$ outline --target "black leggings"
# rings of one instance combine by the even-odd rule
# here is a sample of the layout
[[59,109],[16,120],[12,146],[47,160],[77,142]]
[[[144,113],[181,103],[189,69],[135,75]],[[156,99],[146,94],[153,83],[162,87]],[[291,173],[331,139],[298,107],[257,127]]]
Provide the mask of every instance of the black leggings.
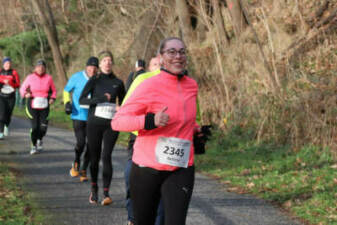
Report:
[[1,96],[0,97],[0,133],[3,133],[4,131],[4,126],[9,126],[11,119],[12,112],[14,108],[15,102],[15,95],[7,97]]
[[130,189],[131,199],[133,203],[133,209],[136,225],[154,225],[158,206],[160,198],[162,199],[164,207],[165,221],[165,225],[184,225],[186,222],[186,218],[189,204],[192,194],[194,185],[195,173],[194,166],[186,168],[181,168],[175,171],[160,171],[145,167],[140,167],[133,163],[130,176]]
[[26,112],[28,116],[31,121],[32,128],[31,131],[31,141],[33,146],[37,146],[36,145],[37,140],[42,140],[42,138],[46,135],[48,126],[49,107],[45,109],[33,109],[31,106],[31,101],[30,99],[27,101]]
[[86,139],[87,135],[86,132],[87,122],[85,121],[77,120],[73,120],[73,126],[76,139],[75,150],[74,148],[75,154],[75,162],[77,162],[81,166],[81,170],[86,170],[87,166],[88,168],[89,160],[89,155],[88,144],[84,155],[84,161],[82,165],[81,165],[80,161],[81,161],[81,156],[86,146]]
[[[90,165],[91,181],[93,184],[97,184],[98,175],[99,167],[99,161],[101,157],[102,152],[103,168],[103,187],[105,191],[109,189],[113,173],[113,169],[111,159],[111,155],[115,144],[119,134],[119,132],[111,130],[110,123],[103,125],[98,125],[92,122],[88,121],[87,126],[87,134],[89,150],[90,160]],[[103,152],[102,149],[102,141],[103,143]]]

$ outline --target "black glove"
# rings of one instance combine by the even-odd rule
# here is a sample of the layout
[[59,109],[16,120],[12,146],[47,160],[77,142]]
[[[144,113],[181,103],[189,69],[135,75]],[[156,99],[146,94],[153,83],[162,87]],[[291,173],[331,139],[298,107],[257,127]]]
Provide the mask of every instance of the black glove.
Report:
[[[205,145],[207,141],[211,135],[211,130],[212,126],[210,125],[206,125],[208,126],[202,126],[201,128],[201,132],[195,134],[193,138],[194,150],[195,154],[204,154],[205,152]],[[199,137],[200,134],[204,134],[203,135]]]
[[69,102],[68,101],[65,105],[65,113],[69,115],[70,114],[72,113],[72,104]]

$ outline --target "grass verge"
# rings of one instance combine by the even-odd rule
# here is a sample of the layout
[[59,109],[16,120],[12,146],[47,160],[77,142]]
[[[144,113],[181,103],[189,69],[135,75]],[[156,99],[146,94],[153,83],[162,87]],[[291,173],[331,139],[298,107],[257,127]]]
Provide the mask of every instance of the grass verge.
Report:
[[36,208],[30,198],[29,194],[25,193],[20,187],[17,183],[17,179],[20,175],[15,172],[9,168],[9,165],[2,162],[0,162],[0,224],[5,225],[36,225],[41,224],[44,219],[43,215]]
[[293,215],[311,224],[324,225],[337,225],[337,163],[329,149],[312,146],[307,146],[300,149],[292,149],[288,146],[275,146],[268,144],[257,144],[249,135],[244,133],[240,128],[236,128],[226,136],[220,133],[216,133],[213,138],[208,144],[207,154],[198,156],[196,160],[197,169],[201,172],[217,177],[220,181],[228,186],[228,191],[240,193],[249,193],[255,195],[273,203],[285,209]]

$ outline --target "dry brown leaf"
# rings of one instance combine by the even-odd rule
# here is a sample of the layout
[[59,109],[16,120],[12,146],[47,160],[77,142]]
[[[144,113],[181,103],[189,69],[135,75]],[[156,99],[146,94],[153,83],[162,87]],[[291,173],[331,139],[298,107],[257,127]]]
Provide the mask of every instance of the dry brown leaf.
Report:
[[336,185],[337,183],[337,178],[334,178],[333,180]]
[[232,192],[236,192],[240,189],[236,187],[231,187],[226,189],[228,190],[226,191]]
[[225,184],[231,184],[231,181],[227,180],[226,180],[221,183]]
[[329,215],[328,218],[332,220],[337,220],[337,215]]
[[290,208],[292,206],[292,202],[293,201],[289,200],[285,202],[284,201],[283,206],[286,208]]
[[335,164],[330,167],[330,168],[335,169],[337,169],[337,164]]
[[252,188],[256,185],[252,182],[251,182],[246,185],[248,188]]
[[251,171],[248,169],[244,169],[246,170],[243,170],[240,174],[244,176],[249,175]]

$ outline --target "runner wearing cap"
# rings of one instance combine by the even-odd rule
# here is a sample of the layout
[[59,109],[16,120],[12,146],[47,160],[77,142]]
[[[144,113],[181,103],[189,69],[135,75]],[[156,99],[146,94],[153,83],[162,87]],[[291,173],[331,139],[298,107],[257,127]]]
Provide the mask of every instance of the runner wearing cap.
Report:
[[119,132],[111,130],[110,122],[116,110],[117,102],[121,104],[125,94],[124,83],[112,72],[113,59],[112,53],[108,51],[104,51],[99,54],[100,63],[99,66],[101,71],[97,76],[93,76],[87,83],[84,88],[80,97],[80,104],[83,105],[85,104],[90,106],[88,113],[87,132],[88,145],[90,154],[91,194],[90,192],[89,202],[96,205],[98,201],[98,186],[97,182],[99,167],[99,163],[102,154],[103,168],[103,199],[101,203],[103,205],[108,205],[112,203],[112,200],[109,195],[109,190],[112,178],[113,171],[111,159],[111,155],[115,144],[119,134]]
[[9,126],[11,119],[12,112],[14,108],[15,102],[15,89],[20,86],[20,80],[17,71],[11,68],[11,60],[9,57],[5,57],[2,62],[2,68],[0,71],[0,140],[9,134]]
[[27,99],[26,104],[26,111],[27,115],[31,121],[32,128],[31,131],[31,147],[30,154],[32,155],[38,153],[42,150],[42,138],[46,135],[48,124],[49,106],[53,104],[56,98],[56,91],[52,76],[46,73],[46,64],[44,60],[38,60],[35,65],[34,72],[26,77],[20,89],[20,95]]
[[[89,162],[89,154],[88,145],[86,145],[86,131],[88,112],[88,105],[82,106],[79,103],[79,99],[83,89],[87,82],[92,76],[96,75],[98,67],[98,58],[94,57],[90,57],[87,61],[85,70],[77,72],[71,76],[66,85],[63,92],[63,100],[65,107],[65,111],[67,114],[71,114],[71,118],[73,122],[73,126],[76,139],[76,142],[74,150],[75,152],[75,158],[73,162],[72,167],[70,170],[70,177],[77,177],[80,173],[80,181],[87,181],[87,169]],[[81,156],[85,148],[87,146],[84,156],[84,160],[81,166]],[[72,93],[72,102],[70,97],[70,93]]]
[[131,84],[135,79],[138,75],[146,72],[145,70],[146,64],[144,60],[142,59],[138,59],[135,64],[135,71],[132,71],[129,75],[127,80],[126,83],[125,88],[126,86],[126,90],[128,90]]

